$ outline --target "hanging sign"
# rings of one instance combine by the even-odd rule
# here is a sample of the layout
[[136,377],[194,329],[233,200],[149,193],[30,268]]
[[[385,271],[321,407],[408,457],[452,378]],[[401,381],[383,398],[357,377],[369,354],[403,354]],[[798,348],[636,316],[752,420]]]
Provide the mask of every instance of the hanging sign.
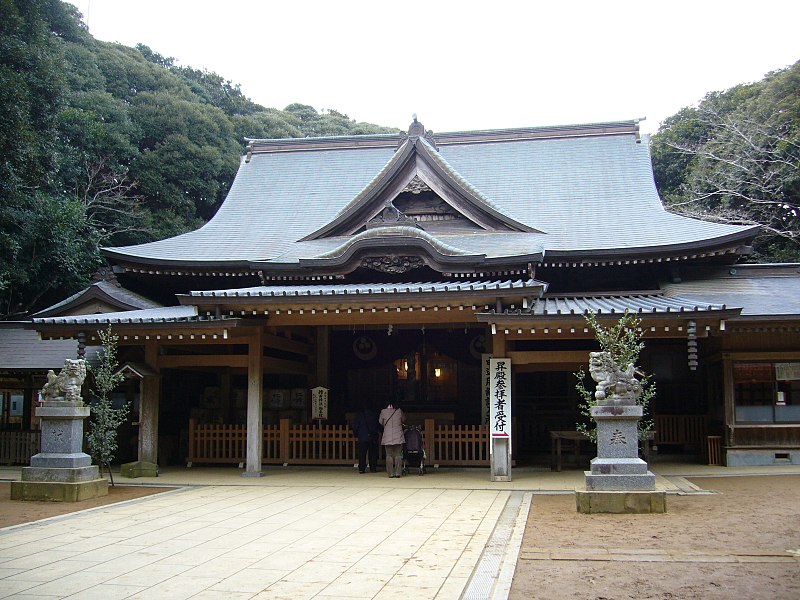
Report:
[[313,420],[327,420],[328,416],[328,388],[323,387],[316,387],[311,390],[311,411]]
[[490,413],[490,360],[493,355],[486,353],[481,353],[481,380],[482,386],[481,409],[481,424],[485,425],[489,423]]
[[779,381],[789,381],[800,380],[800,363],[775,363],[775,378]]
[[511,439],[511,358],[490,358],[490,414],[489,425],[491,438]]

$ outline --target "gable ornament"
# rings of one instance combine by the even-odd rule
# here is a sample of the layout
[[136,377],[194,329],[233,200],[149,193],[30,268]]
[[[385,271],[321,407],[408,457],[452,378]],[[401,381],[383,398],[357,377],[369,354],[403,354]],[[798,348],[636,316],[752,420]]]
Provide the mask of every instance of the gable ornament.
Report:
[[388,256],[380,256],[364,257],[361,262],[361,267],[371,269],[385,273],[405,273],[411,270],[423,267],[425,264],[422,258],[415,256],[386,255]]
[[416,221],[395,207],[392,201],[388,201],[384,206],[381,212],[371,219],[367,224],[368,229],[377,227],[394,226],[409,226],[418,228]]

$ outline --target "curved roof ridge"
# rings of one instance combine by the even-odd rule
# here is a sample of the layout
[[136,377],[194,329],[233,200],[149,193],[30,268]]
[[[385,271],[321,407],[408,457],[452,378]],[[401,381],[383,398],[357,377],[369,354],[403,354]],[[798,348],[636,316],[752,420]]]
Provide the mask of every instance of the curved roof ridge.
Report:
[[335,248],[325,253],[318,255],[319,259],[336,258],[342,256],[353,246],[366,240],[375,239],[385,239],[391,237],[402,237],[418,239],[426,242],[443,255],[450,256],[470,256],[476,253],[463,250],[442,241],[424,230],[405,225],[392,227],[379,227],[362,232],[350,238]]

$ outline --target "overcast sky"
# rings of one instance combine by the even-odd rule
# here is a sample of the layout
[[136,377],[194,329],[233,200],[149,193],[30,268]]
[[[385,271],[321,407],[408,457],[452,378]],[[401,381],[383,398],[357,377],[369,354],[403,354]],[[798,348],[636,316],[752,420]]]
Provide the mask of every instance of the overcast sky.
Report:
[[739,0],[537,1],[405,0],[401,2],[374,0],[283,1],[251,0],[75,0],[94,38],[132,46],[140,42],[183,65],[213,71],[241,86],[243,94],[260,104],[278,109],[296,101],[322,109],[335,109],[357,120],[406,129],[414,112],[429,130],[445,131],[596,122],[647,117],[641,129],[652,134],[662,120],[703,97],[707,92],[761,79],[767,72],[783,68],[800,59],[800,2],[793,0]]

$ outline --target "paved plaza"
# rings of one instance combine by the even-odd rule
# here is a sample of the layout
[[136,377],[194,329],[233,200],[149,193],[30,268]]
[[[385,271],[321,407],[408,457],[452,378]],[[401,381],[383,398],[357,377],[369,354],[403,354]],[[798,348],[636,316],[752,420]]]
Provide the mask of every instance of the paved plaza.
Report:
[[[68,598],[72,599],[163,598],[290,599],[416,598],[420,599],[505,598],[510,587],[530,506],[537,493],[567,493],[583,485],[583,471],[515,470],[513,482],[489,483],[487,470],[445,470],[391,480],[381,473],[360,475],[345,468],[266,468],[264,478],[243,478],[236,469],[171,469],[152,479],[122,480],[138,484],[179,486],[165,493],[0,530],[0,598]],[[657,486],[671,494],[702,492],[684,479],[682,475],[745,474],[748,470],[665,464],[657,472]],[[17,479],[20,469],[3,468],[0,472],[1,479]]]

